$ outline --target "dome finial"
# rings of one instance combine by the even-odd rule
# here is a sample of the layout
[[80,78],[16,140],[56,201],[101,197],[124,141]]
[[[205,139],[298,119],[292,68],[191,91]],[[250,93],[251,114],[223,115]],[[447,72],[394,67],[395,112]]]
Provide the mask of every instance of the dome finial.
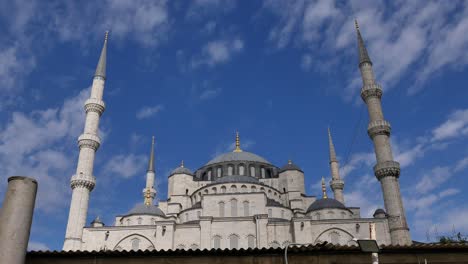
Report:
[[290,158],[288,161],[289,166],[290,165],[292,164],[292,160]]
[[322,187],[323,199],[327,199],[328,198],[327,195],[325,181],[324,177],[322,177],[322,181],[321,183]]
[[181,160],[181,162],[180,167],[183,168],[184,166],[184,160]]
[[239,133],[240,132],[236,131],[236,142],[235,140],[236,147],[234,151],[232,152],[242,152],[242,150],[240,148],[240,140]]

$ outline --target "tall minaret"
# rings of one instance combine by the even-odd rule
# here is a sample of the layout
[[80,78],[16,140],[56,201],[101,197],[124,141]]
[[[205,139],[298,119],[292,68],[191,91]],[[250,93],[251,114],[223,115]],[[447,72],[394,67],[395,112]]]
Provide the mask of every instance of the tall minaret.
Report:
[[330,128],[328,128],[329,150],[329,161],[331,172],[332,179],[330,182],[330,186],[334,194],[334,198],[340,202],[344,204],[344,198],[343,193],[344,185],[344,181],[341,180],[339,173],[339,163],[336,157],[335,147],[334,146],[331,135]]
[[381,105],[382,90],[380,85],[375,82],[372,64],[362,38],[357,21],[355,21],[359,52],[359,66],[363,82],[363,86],[361,92],[361,97],[367,105],[370,119],[368,127],[368,134],[373,142],[377,163],[374,167],[374,174],[380,182],[383,194],[385,207],[388,215],[388,221],[392,244],[402,244],[406,245],[412,243],[407,223],[402,201],[399,184],[400,166],[398,162],[394,161],[390,141],[391,125],[384,118]]
[[86,223],[87,213],[90,193],[93,189],[96,181],[93,175],[93,170],[95,154],[100,145],[100,139],[98,135],[98,127],[101,114],[104,113],[105,105],[102,100],[104,87],[106,76],[106,56],[108,36],[108,32],[106,32],[103,46],[100,57],[93,80],[90,98],[85,102],[84,107],[86,113],[84,133],[78,137],[79,155],[76,173],[71,179],[72,196],[63,250],[81,250],[83,228]]
[[154,188],[155,175],[154,164],[154,146],[155,140],[153,135],[152,140],[150,155],[147,173],[146,176],[147,176],[146,181],[146,186],[143,190],[144,204],[148,206],[153,205],[153,201],[156,193],[156,191]]

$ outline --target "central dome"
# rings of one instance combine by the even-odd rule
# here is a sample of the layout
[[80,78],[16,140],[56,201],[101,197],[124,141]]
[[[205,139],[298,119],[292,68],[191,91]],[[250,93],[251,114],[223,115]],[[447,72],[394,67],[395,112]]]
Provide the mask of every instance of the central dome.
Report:
[[259,156],[253,153],[249,152],[241,151],[243,152],[230,152],[222,154],[209,161],[206,165],[210,165],[223,162],[236,161],[250,161],[271,164],[271,163],[262,157]]

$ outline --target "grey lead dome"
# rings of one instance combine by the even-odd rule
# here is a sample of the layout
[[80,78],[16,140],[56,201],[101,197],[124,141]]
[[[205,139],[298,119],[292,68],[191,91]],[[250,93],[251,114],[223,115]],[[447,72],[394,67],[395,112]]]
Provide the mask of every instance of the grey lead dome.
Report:
[[245,151],[241,152],[229,152],[218,156],[213,159],[206,164],[206,165],[210,165],[223,162],[236,161],[251,161],[269,164],[271,164],[271,163],[262,157],[250,152],[246,152]]
[[179,174],[184,174],[193,175],[193,174],[188,168],[179,166],[180,167],[175,168],[171,173],[170,175]]
[[165,217],[165,215],[162,211],[161,209],[154,205],[146,205],[142,203],[140,204],[138,204],[127,213],[126,216],[131,215],[153,215],[158,216]]
[[324,209],[333,209],[331,208],[338,209],[347,209],[345,205],[344,205],[340,202],[334,199],[330,198],[326,198],[324,199],[316,200],[315,202],[310,205],[307,211],[308,212]]

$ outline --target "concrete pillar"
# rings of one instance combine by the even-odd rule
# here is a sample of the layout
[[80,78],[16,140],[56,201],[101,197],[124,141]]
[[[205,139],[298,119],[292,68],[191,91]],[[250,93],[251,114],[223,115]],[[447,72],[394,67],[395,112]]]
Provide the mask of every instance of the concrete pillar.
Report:
[[19,176],[15,176],[8,178],[8,187],[0,214],[0,241],[2,242],[0,248],[0,263],[17,264],[21,264],[25,263],[25,257],[29,239],[37,190],[37,181],[31,178]]

